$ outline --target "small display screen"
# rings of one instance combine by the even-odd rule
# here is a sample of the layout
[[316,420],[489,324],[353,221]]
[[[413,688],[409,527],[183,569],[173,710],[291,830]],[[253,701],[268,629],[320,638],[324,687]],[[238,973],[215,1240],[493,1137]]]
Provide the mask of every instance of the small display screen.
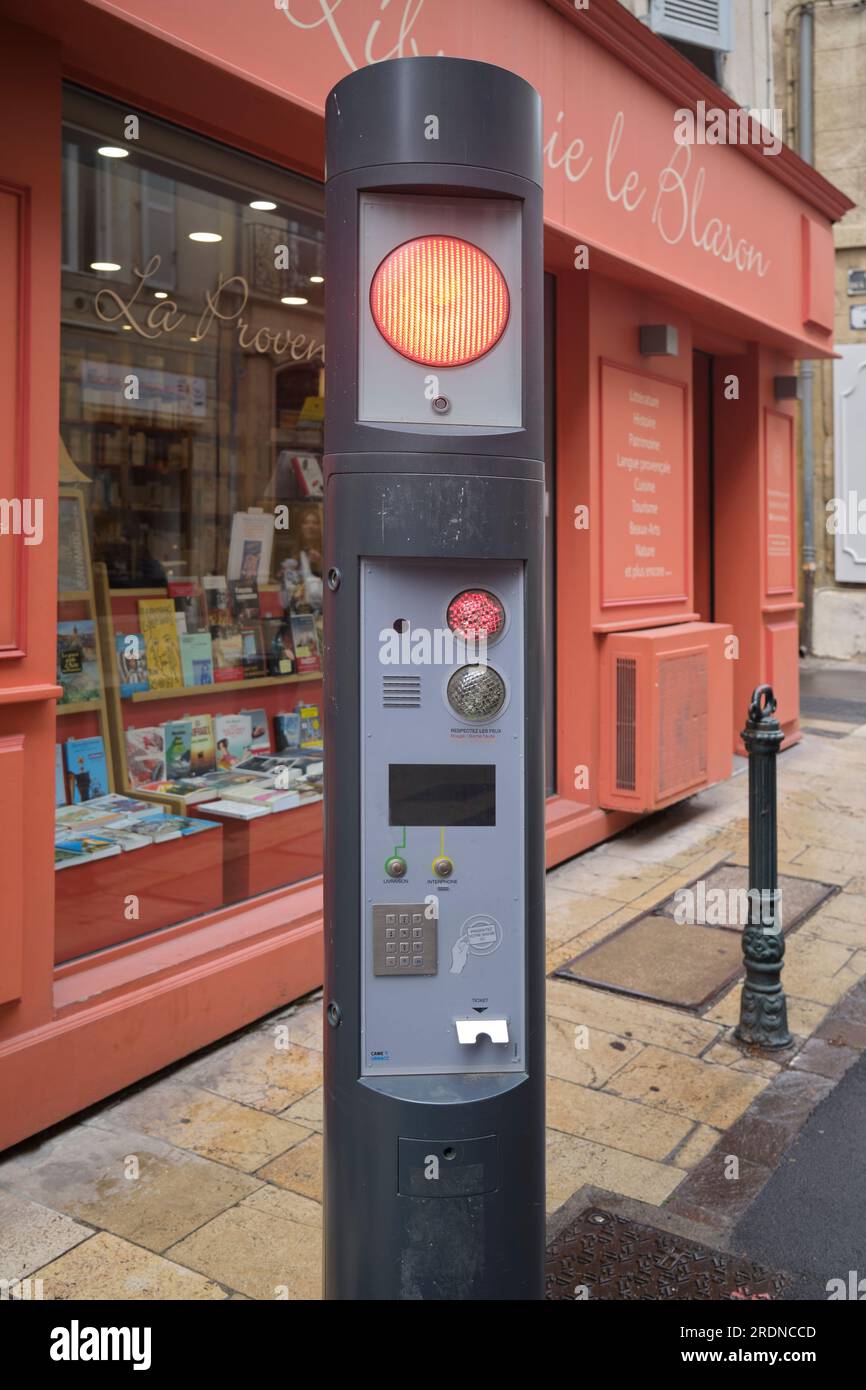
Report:
[[495,826],[495,765],[390,764],[389,769],[389,823],[393,826],[459,826],[482,827]]

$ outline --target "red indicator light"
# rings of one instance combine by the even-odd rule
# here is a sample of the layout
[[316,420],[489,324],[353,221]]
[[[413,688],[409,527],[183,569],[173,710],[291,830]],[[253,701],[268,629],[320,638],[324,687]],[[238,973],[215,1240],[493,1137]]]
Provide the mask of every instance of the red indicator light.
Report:
[[373,278],[370,294],[371,311],[377,327],[388,343],[402,356],[432,367],[452,367],[466,364],[483,356],[498,342],[506,326],[509,313],[509,295],[504,276],[492,258],[475,245],[453,236],[429,235],[409,241],[397,247],[382,261]]
[[482,589],[464,590],[454,598],[448,606],[447,615],[448,626],[458,637],[470,641],[486,640],[491,643],[501,634],[505,623],[505,611],[501,602],[494,594]]

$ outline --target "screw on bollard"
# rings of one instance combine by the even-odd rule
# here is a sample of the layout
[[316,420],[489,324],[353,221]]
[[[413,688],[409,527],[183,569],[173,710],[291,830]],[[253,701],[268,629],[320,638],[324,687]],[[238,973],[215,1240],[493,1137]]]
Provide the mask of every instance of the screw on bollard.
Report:
[[776,759],[784,734],[775,716],[776,700],[770,685],[760,685],[753,692],[742,738],[749,757],[749,921],[743,932],[743,956],[745,972],[737,1037],[742,1042],[770,1048],[789,1047],[792,1041],[788,1028],[786,1001],[780,980],[785,948],[779,904],[777,869],[777,824]]

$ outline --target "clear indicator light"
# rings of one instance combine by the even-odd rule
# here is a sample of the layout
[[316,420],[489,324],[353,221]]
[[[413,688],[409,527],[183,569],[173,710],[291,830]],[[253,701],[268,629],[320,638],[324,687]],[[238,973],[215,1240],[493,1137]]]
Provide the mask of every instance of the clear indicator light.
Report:
[[452,709],[463,721],[475,723],[486,722],[496,717],[503,708],[506,697],[506,686],[501,676],[492,666],[461,666],[448,680],[447,697]]

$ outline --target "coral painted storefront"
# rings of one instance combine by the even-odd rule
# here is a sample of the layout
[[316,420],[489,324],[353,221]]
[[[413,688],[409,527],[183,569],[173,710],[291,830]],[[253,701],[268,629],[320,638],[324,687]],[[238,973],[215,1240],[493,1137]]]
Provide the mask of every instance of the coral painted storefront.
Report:
[[[722,92],[611,0],[577,11],[564,0],[285,1],[276,6],[165,0],[6,0],[2,13],[0,274],[6,311],[0,326],[0,494],[6,501],[0,547],[0,816],[5,882],[0,954],[0,1145],[11,1144],[315,987],[321,980],[320,626],[322,421],[324,416],[322,115],[326,91],[350,69],[390,57],[442,52],[512,67],[540,89],[544,103],[548,483],[547,860],[553,864],[729,773],[749,692],[761,680],[774,684],[788,743],[798,739],[798,589],[794,403],[785,393],[796,359],[832,354],[834,221],[848,201],[787,149],[770,157],[757,145],[679,146],[673,136],[677,108],[731,105]],[[288,803],[252,819],[239,818],[256,760],[277,755],[293,769]],[[223,814],[196,788],[221,775]]]

